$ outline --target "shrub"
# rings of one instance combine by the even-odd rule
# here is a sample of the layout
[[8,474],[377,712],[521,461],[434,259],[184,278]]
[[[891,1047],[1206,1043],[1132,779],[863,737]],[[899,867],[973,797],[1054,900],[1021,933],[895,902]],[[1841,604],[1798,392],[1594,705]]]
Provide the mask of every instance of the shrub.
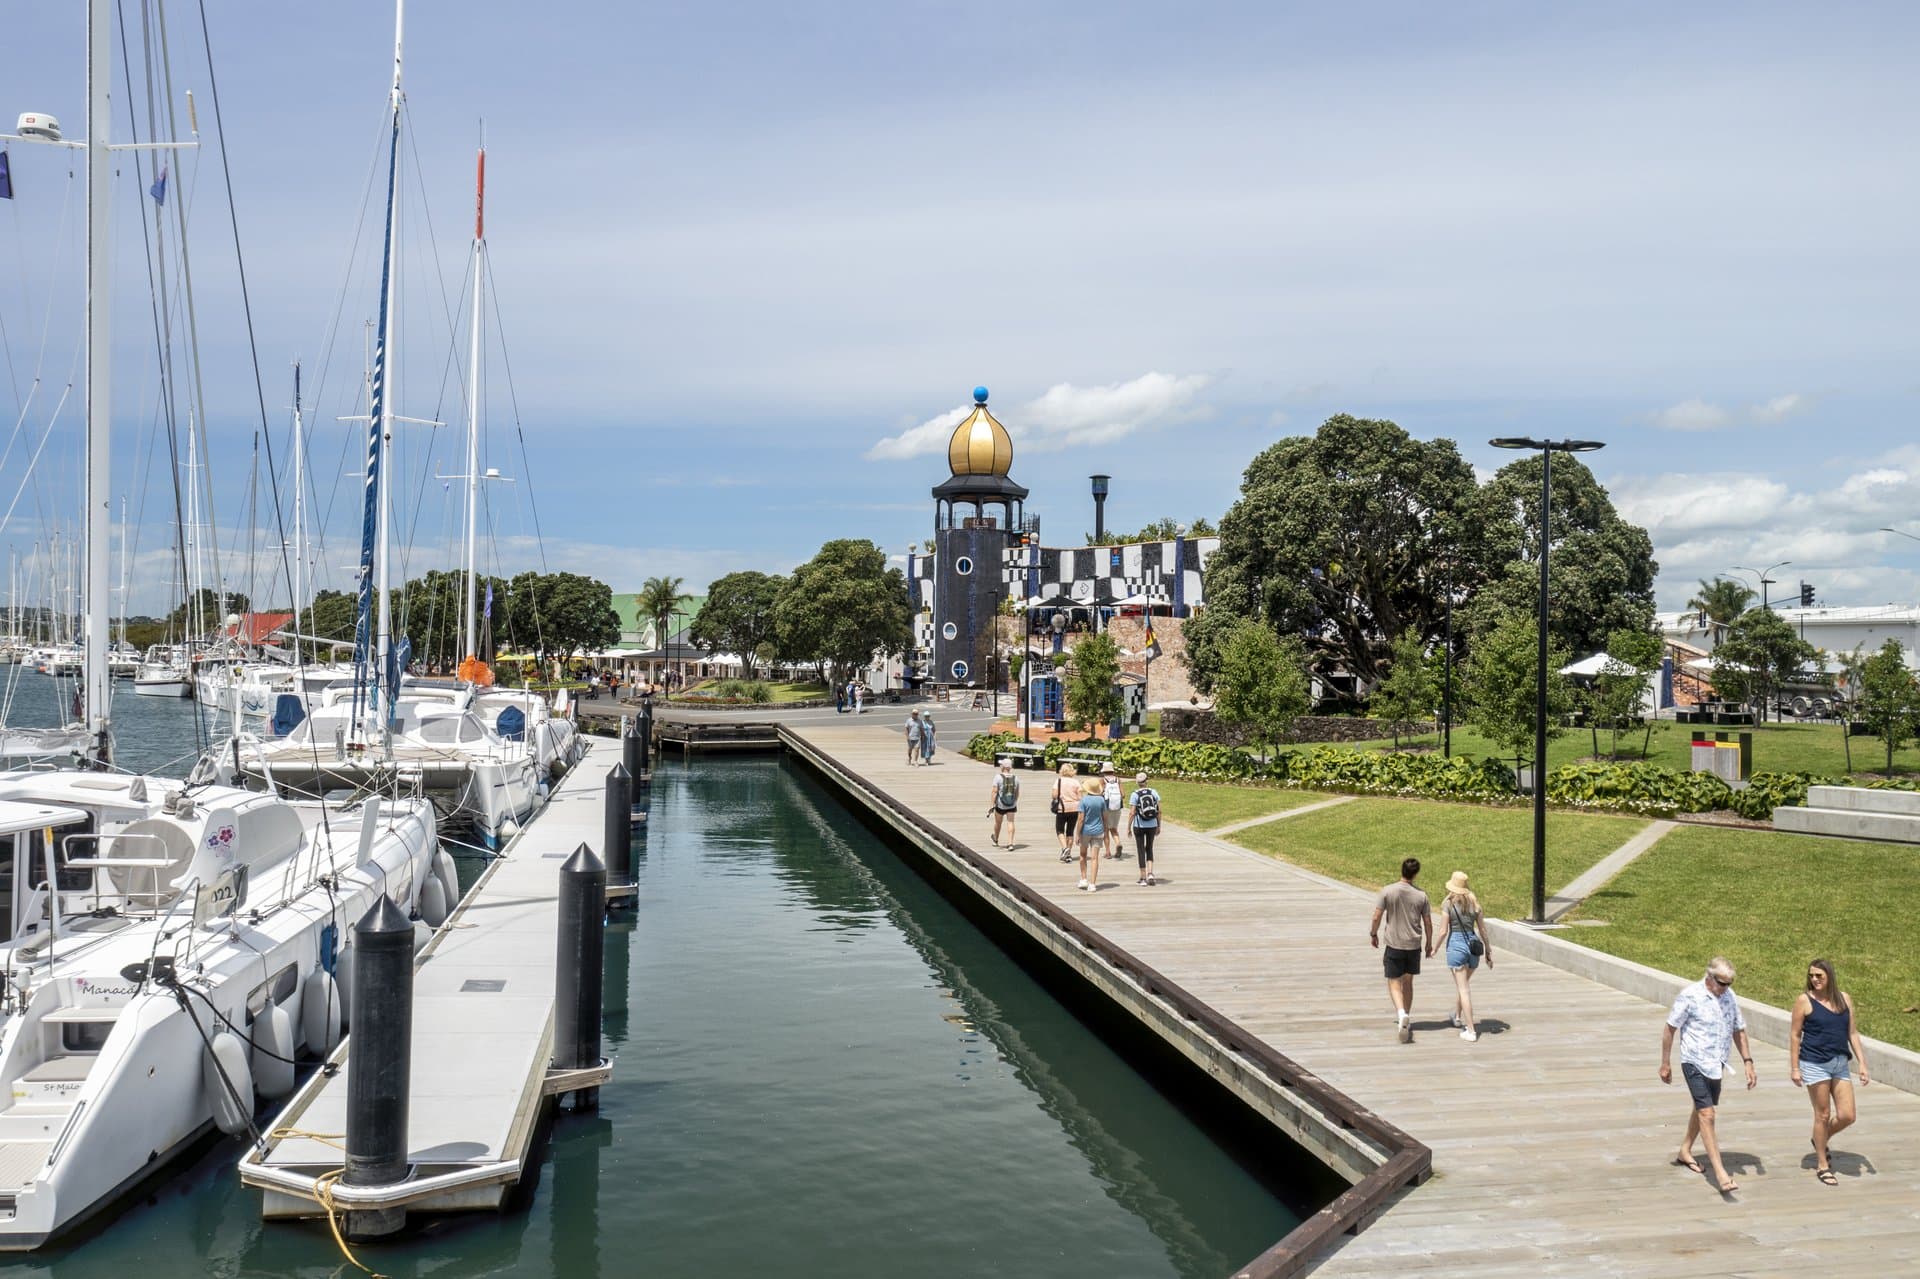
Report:
[[730,678],[721,680],[711,686],[710,693],[715,700],[724,702],[767,703],[773,700],[772,687],[764,680]]
[[1685,772],[1639,762],[1611,763],[1585,762],[1567,765],[1548,773],[1546,797],[1552,802],[1572,807],[1660,815],[1706,812],[1730,807],[1735,792],[1725,782],[1710,774]]

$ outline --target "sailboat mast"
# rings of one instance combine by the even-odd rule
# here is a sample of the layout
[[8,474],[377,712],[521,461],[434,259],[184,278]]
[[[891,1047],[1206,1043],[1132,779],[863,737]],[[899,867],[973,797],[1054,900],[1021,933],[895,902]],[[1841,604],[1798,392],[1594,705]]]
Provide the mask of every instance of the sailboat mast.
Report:
[[294,551],[291,586],[296,659],[300,651],[300,637],[304,629],[301,623],[303,592],[303,562],[305,553],[303,520],[304,474],[304,440],[301,401],[301,366],[297,360],[294,365],[293,430],[294,499],[293,504],[293,529]]
[[477,657],[477,565],[476,542],[477,500],[479,488],[478,441],[480,417],[482,330],[482,302],[485,259],[484,214],[485,142],[478,149],[476,180],[476,210],[471,328],[469,414],[466,465],[467,498],[465,539],[466,577],[463,622],[463,656]]
[[360,607],[356,635],[356,666],[371,662],[372,709],[384,739],[389,737],[397,673],[386,670],[391,643],[390,562],[389,545],[390,511],[389,485],[383,471],[393,426],[389,364],[395,355],[393,330],[397,312],[396,233],[397,168],[401,119],[404,0],[396,0],[394,62],[390,101],[389,161],[379,320],[370,390],[368,449],[365,472],[366,498],[363,510]]
[[102,765],[111,761],[108,649],[110,501],[110,285],[108,276],[110,187],[111,47],[108,0],[89,0],[87,40],[87,210],[86,327],[87,365],[85,505],[86,515],[84,673],[84,717],[93,741],[89,751]]

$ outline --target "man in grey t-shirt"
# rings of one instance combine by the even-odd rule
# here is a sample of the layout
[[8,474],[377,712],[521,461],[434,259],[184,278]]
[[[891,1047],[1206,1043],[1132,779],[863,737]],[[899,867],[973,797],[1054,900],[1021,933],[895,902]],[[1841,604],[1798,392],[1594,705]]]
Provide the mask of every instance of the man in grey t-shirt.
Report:
[[1395,1012],[1399,1042],[1412,1043],[1410,1016],[1413,978],[1419,971],[1422,953],[1433,954],[1433,925],[1430,899],[1413,882],[1422,866],[1417,858],[1408,857],[1401,864],[1401,880],[1380,891],[1371,919],[1370,940],[1375,949],[1381,948],[1383,920],[1385,927],[1384,973]]

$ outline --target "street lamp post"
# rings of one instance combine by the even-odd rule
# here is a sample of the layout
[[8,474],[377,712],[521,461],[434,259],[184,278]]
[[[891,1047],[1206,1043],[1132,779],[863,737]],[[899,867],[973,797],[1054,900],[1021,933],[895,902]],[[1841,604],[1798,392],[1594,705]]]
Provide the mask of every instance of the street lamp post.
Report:
[[1551,489],[1551,458],[1554,452],[1577,453],[1590,452],[1605,447],[1602,442],[1570,439],[1554,441],[1521,437],[1501,437],[1489,441],[1496,448],[1539,451],[1542,456],[1542,478],[1540,524],[1535,746],[1532,782],[1534,801],[1532,891],[1530,924],[1545,924],[1546,826],[1546,764],[1550,515]]
[[1091,491],[1095,507],[1095,545],[1104,545],[1105,539],[1104,516],[1104,504],[1109,492],[1110,476],[1102,474],[1091,475]]
[[1022,695],[1021,717],[1023,728],[1023,742],[1031,744],[1032,704],[1031,700],[1032,660],[1032,602],[1030,597],[1023,606],[1024,622],[1024,644],[1022,658]]
[[1443,758],[1450,759],[1451,707],[1453,673],[1453,628],[1452,619],[1453,599],[1452,562],[1449,558],[1446,568],[1445,639],[1443,693]]

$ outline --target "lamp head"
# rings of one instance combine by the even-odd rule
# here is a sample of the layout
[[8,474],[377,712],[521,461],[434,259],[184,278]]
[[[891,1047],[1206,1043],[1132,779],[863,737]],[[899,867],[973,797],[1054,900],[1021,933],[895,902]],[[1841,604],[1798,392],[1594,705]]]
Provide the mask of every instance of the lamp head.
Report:
[[1108,495],[1110,476],[1101,474],[1097,474],[1090,477],[1091,481],[1091,492],[1094,497],[1103,498]]

